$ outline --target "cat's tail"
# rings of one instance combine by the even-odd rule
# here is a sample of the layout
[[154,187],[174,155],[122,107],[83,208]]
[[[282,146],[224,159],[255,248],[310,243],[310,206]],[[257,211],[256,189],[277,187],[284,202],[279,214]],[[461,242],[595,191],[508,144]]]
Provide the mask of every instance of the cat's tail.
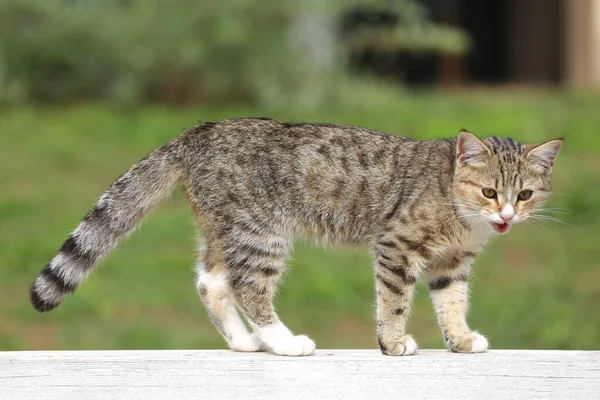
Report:
[[132,167],[112,184],[102,195],[95,206],[85,217],[66,240],[55,257],[43,269],[31,287],[30,298],[33,305],[40,312],[50,311],[56,307],[83,282],[103,257],[116,246],[119,240],[131,233],[151,209],[170,195],[183,172],[179,158],[181,151],[180,138],[176,138],[167,144],[157,149]]

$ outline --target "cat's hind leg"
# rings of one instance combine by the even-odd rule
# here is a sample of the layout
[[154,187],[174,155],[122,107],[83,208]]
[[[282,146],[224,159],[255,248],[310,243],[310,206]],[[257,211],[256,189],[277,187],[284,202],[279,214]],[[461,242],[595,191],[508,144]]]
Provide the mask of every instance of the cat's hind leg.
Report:
[[290,245],[287,239],[270,237],[260,241],[255,241],[243,243],[236,239],[228,249],[228,272],[231,285],[237,305],[254,329],[260,340],[269,350],[278,355],[291,356],[302,356],[311,355],[315,349],[315,343],[305,335],[294,335],[280,320],[274,309],[273,300],[279,278],[283,272]]
[[264,350],[263,344],[254,333],[250,333],[239,315],[236,307],[222,255],[214,246],[210,246],[205,255],[205,262],[198,263],[197,270],[198,274],[197,287],[200,297],[207,310],[212,322],[226,340],[231,350],[243,352],[254,352]]
[[377,306],[377,323],[378,343],[382,354],[397,356],[408,356],[416,353],[417,345],[412,336],[406,333],[407,320],[411,310],[414,288],[420,272],[422,261],[416,254],[403,248],[402,243],[391,239],[382,239],[375,247],[375,259]]

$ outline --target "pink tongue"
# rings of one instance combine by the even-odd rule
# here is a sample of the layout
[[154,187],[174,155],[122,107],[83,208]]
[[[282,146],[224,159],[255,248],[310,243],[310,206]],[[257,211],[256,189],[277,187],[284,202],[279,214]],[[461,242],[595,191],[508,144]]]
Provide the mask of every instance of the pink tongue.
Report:
[[493,223],[493,227],[497,232],[502,233],[506,232],[508,228],[508,224],[504,223],[505,224],[499,224]]

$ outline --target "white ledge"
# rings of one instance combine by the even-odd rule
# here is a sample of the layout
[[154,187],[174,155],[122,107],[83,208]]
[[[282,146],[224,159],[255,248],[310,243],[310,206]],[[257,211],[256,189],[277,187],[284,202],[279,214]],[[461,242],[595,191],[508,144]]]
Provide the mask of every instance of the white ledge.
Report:
[[419,350],[417,355],[406,357],[383,356],[377,350],[317,350],[315,356],[294,358],[276,356],[264,353],[236,353],[222,350],[182,351],[74,351],[0,352],[0,400],[41,399],[125,399],[130,400],[183,399],[300,399],[304,400],[319,399],[504,399],[600,399],[600,351],[544,351],[494,350],[481,354],[456,354],[441,350]]

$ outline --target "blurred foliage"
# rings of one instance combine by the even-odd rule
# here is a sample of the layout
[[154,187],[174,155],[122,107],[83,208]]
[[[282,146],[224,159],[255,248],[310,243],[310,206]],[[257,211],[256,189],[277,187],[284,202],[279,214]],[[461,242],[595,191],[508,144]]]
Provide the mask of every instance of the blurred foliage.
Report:
[[[464,51],[466,42],[460,33],[428,23],[426,16],[413,0],[378,1],[368,0],[345,1],[293,0],[278,2],[259,0],[103,0],[3,0],[0,4],[0,103],[16,104],[32,101],[55,102],[73,102],[92,99],[102,99],[128,104],[156,101],[173,103],[234,100],[251,102],[271,109],[292,106],[315,109],[323,105],[345,101],[340,89],[355,84],[345,74],[345,50],[368,45],[441,51]],[[341,13],[356,4],[397,12],[402,23],[395,28],[364,31],[337,41],[337,27]]]
[[458,28],[453,26],[439,24],[432,22],[425,6],[417,1],[413,0],[398,0],[385,2],[377,0],[365,0],[354,6],[354,7],[376,11],[380,10],[379,23],[362,26],[344,37],[347,48],[354,50],[367,49],[382,51],[394,51],[401,50],[409,52],[427,52],[443,54],[464,54],[470,49],[471,43],[470,39],[465,32]]
[[[600,139],[598,131],[600,97],[573,93],[511,91],[507,90],[436,94],[415,92],[383,96],[367,87],[354,93],[356,104],[308,112],[290,108],[273,112],[261,107],[242,105],[178,108],[151,106],[128,110],[92,104],[64,109],[22,106],[0,111],[0,183],[0,350],[75,349],[132,349],[225,348],[225,343],[209,320],[196,293],[193,268],[197,249],[192,215],[179,189],[172,200],[155,211],[135,234],[102,262],[98,270],[56,311],[39,315],[29,304],[28,287],[104,189],[128,167],[194,122],[245,116],[267,116],[289,121],[316,121],[357,125],[422,139],[454,136],[462,126],[479,135],[509,136],[528,144],[563,136],[565,141],[553,171],[553,192],[549,206],[565,213],[555,215],[566,223],[548,222],[538,227],[521,224],[490,243],[476,261],[472,281],[470,325],[489,337],[493,349],[600,349],[600,245]],[[321,348],[377,348],[373,274],[367,249],[335,248],[321,249],[302,242],[296,248],[276,302],[281,317],[294,332],[310,334]],[[444,347],[425,285],[420,282],[409,327],[423,349]]]
[[363,29],[350,36],[347,43],[349,48],[356,50],[369,48],[379,50],[396,50],[400,49],[409,51],[428,52],[435,52],[453,54],[464,54],[470,47],[470,42],[468,37],[461,31],[449,26],[431,26],[416,24],[412,24],[404,26],[387,28],[375,30]]

